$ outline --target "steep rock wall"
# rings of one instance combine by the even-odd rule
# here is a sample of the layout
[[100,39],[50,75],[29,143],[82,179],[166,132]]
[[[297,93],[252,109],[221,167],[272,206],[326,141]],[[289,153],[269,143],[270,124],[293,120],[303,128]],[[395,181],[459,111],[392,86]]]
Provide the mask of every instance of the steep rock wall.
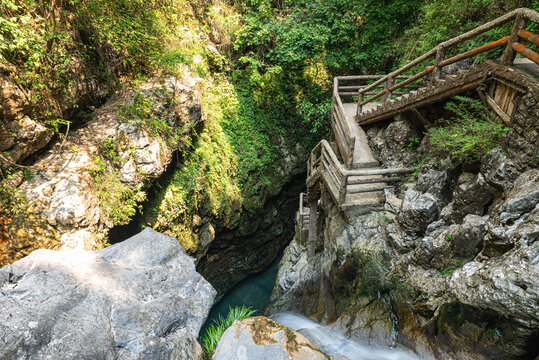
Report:
[[[512,128],[502,139],[503,148],[495,148],[476,165],[465,167],[452,165],[450,161],[427,162],[418,173],[418,180],[410,179],[394,191],[386,191],[385,210],[360,216],[347,223],[326,193],[321,199],[316,252],[312,259],[307,256],[308,245],[295,238],[284,254],[268,313],[286,310],[300,312],[337,328],[351,336],[373,344],[407,346],[428,357],[462,359],[505,359],[532,358],[536,355],[539,336],[537,301],[539,288],[535,279],[539,276],[538,257],[538,201],[537,138],[529,135],[539,124],[537,99],[529,92],[522,100],[514,117]],[[406,165],[424,155],[426,139],[415,153],[409,145],[410,134],[419,133],[411,121],[401,120],[386,126],[371,127],[367,132],[373,148],[385,166]]]

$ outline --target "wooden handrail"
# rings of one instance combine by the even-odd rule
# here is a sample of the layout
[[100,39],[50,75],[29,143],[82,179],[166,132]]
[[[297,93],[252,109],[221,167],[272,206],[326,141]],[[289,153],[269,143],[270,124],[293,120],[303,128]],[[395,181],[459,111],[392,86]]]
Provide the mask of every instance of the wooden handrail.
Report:
[[[349,183],[348,178],[352,176],[360,177],[362,176],[385,175],[395,175],[411,173],[417,170],[414,168],[400,168],[378,169],[368,169],[348,170],[338,159],[330,144],[325,140],[321,140],[312,150],[310,160],[311,167],[309,170],[310,177],[306,180],[308,184],[312,183],[311,179],[315,176],[319,176],[327,183],[334,184],[327,187],[335,201],[340,203],[344,202],[347,191],[347,185],[358,184],[362,183],[371,184],[397,181],[397,178],[393,177],[388,179],[381,178],[379,179],[355,180]],[[320,156],[317,155],[320,150]]]
[[[511,63],[514,56],[507,56],[508,51],[516,51],[536,62],[539,60],[539,54],[528,48],[515,42],[517,37],[525,39],[537,45],[539,42],[539,37],[519,27],[523,27],[522,21],[528,20],[539,24],[539,13],[535,10],[524,8],[519,8],[456,37],[441,43],[437,46],[404,66],[380,78],[368,86],[358,90],[357,115],[361,112],[362,106],[375,100],[383,96],[383,101],[387,102],[390,98],[393,91],[422,78],[428,74],[434,71],[433,81],[437,78],[443,67],[464,59],[501,47],[506,46],[506,54],[503,59],[510,58]],[[503,25],[513,20],[515,23],[513,34],[493,42],[473,49],[452,57],[448,59],[444,59],[447,49],[451,48],[458,44],[483,34],[490,30]],[[402,73],[420,64],[436,55],[434,65],[428,67],[419,73],[414,75],[399,83],[393,84],[394,79],[400,78]],[[383,90],[366,100],[364,95],[368,95],[370,90],[384,86]]]
[[524,39],[538,46],[539,46],[539,35],[537,35],[526,30],[522,29],[518,31],[517,35],[523,39]]

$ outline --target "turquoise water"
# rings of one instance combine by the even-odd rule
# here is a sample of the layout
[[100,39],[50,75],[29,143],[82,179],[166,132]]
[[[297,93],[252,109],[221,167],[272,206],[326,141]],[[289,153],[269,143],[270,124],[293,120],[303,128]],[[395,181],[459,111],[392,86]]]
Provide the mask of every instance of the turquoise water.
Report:
[[226,317],[230,307],[240,306],[244,305],[258,311],[262,310],[269,302],[270,298],[275,282],[278,270],[278,265],[282,257],[282,252],[275,261],[270,266],[260,273],[252,275],[239,283],[225,294],[221,301],[214,305],[210,312],[207,320],[200,332],[202,336],[205,332],[206,327],[219,317]]

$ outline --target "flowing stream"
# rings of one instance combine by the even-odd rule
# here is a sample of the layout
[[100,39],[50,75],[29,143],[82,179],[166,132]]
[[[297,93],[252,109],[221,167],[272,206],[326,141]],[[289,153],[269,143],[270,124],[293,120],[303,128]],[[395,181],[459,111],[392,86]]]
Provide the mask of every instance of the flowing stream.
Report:
[[250,307],[257,311],[261,311],[269,302],[272,291],[274,287],[278,269],[278,265],[282,257],[282,252],[267,269],[261,272],[250,276],[235,286],[225,294],[223,298],[216,304],[212,308],[205,323],[200,332],[201,335],[205,333],[205,329],[215,320],[220,316],[224,318],[228,315],[229,307],[243,306]]
[[271,317],[272,319],[301,333],[328,355],[337,357],[343,356],[351,360],[416,360],[420,358],[405,350],[375,347],[370,345],[365,345],[350,339],[330,328],[317,323],[301,315],[292,313],[281,313]]

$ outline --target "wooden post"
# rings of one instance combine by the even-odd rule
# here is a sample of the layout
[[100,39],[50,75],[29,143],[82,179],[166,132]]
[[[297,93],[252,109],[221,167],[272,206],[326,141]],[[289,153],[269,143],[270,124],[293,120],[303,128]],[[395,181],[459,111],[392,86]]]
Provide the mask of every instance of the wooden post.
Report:
[[340,190],[339,199],[340,204],[343,204],[345,201],[346,193],[347,191],[348,175],[344,174],[342,178],[341,186]]
[[313,258],[315,253],[315,244],[317,232],[317,227],[318,205],[318,200],[312,200],[309,205],[310,209],[309,220],[309,225],[308,248],[308,258],[309,260]]
[[364,93],[364,92],[360,90],[359,92],[358,101],[357,111],[356,115],[360,115],[360,114],[362,111],[362,106],[361,104],[363,103],[365,94]]
[[512,44],[518,41],[518,31],[524,28],[526,20],[521,14],[517,14],[512,31],[510,36],[504,53],[502,59],[502,65],[511,65],[514,60],[516,55],[516,51],[512,48]]
[[440,79],[441,75],[441,70],[440,63],[444,60],[445,54],[445,48],[441,46],[440,45],[437,49],[433,73],[432,78],[430,84],[434,86],[434,83]]
[[390,90],[392,86],[393,88],[393,79],[391,76],[386,80],[384,88],[386,91],[387,92],[383,95],[383,99],[382,100],[384,104],[388,102],[391,98],[391,94]]
[[349,141],[349,150],[348,159],[346,159],[346,164],[348,169],[351,169],[353,164],[353,157],[354,155],[356,138],[355,137],[351,137]]

